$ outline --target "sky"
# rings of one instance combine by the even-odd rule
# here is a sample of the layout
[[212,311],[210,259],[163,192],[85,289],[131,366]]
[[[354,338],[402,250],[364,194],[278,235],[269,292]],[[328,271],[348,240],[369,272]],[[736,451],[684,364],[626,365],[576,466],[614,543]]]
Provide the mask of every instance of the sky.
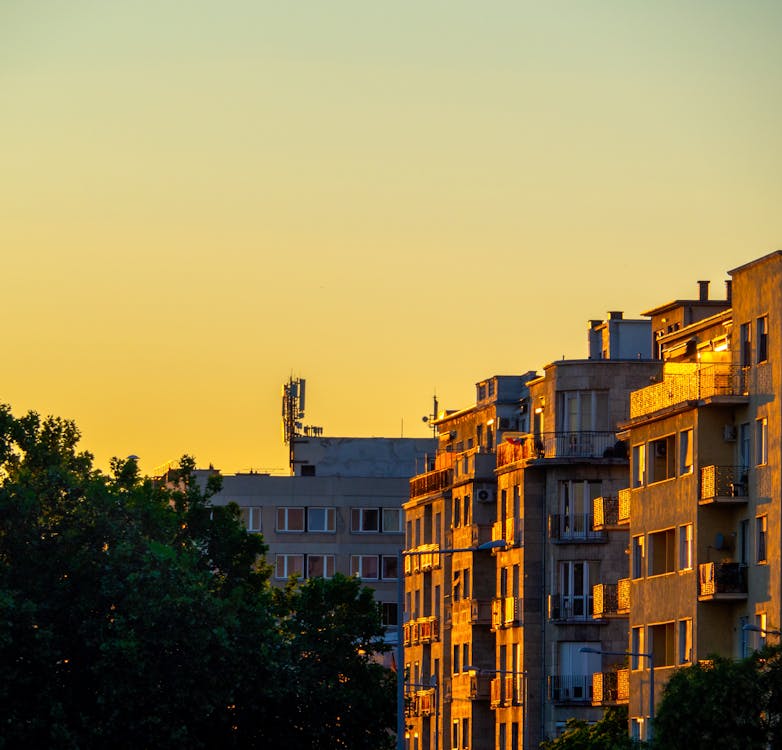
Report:
[[539,370],[550,360],[585,357],[587,321],[621,309],[629,318],[669,300],[697,296],[697,279],[711,279],[712,297],[723,297],[726,271],[782,246],[780,210],[782,203],[782,4],[774,0],[628,0],[437,2],[210,0],[0,0],[0,252],[5,322],[0,398],[18,415],[30,410],[75,419],[99,467],[113,456],[139,455],[142,472],[187,453],[229,472],[287,467],[280,426],[280,387],[292,375],[307,378],[306,424],[322,426],[326,435],[425,437],[435,391],[443,408],[462,408],[474,402],[474,382],[492,375]]

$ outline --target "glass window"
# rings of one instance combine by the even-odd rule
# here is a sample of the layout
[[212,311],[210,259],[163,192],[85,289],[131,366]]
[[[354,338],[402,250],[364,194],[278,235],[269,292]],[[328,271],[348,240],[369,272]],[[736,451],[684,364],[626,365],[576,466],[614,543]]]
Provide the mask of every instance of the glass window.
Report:
[[671,435],[651,441],[648,446],[648,483],[653,483],[666,480],[675,476],[675,469],[674,462],[675,458],[674,447],[675,435]]
[[262,529],[262,507],[241,507],[240,512],[242,521],[248,532],[260,532]]
[[763,515],[756,517],[756,562],[763,563],[767,561],[767,515]]
[[395,508],[382,508],[382,531],[385,533],[400,533],[402,529],[402,525],[403,515],[401,509]]
[[635,579],[643,577],[644,569],[645,547],[643,535],[633,537],[632,543],[632,577]]
[[277,579],[286,579],[293,575],[303,576],[304,568],[304,556],[301,554],[277,554],[275,562],[275,575]]
[[369,532],[378,532],[380,518],[379,509],[375,508],[353,508],[351,515],[351,531],[360,533]]
[[335,532],[335,508],[331,507],[312,507],[308,509],[308,516],[307,520],[308,526],[308,531],[313,532]]
[[693,549],[693,524],[688,524],[679,527],[679,570],[686,570],[692,568],[693,557],[692,553]]
[[675,635],[674,622],[667,622],[649,626],[650,645],[650,649],[653,655],[654,663],[655,668],[675,665],[675,660],[674,652],[675,644],[674,639]]
[[757,358],[757,362],[760,363],[765,362],[768,358],[767,342],[768,340],[768,316],[766,315],[757,318],[756,324]]
[[398,559],[396,555],[383,555],[381,559],[382,571],[381,569],[383,579],[397,579],[398,575]]
[[631,636],[631,670],[638,670],[643,668],[643,658],[638,655],[644,653],[645,647],[643,634],[644,634],[643,626],[632,627]]
[[755,641],[755,649],[760,650],[766,645],[767,633],[767,616],[765,612],[755,614],[755,626],[758,630],[754,631]]
[[324,578],[332,578],[335,570],[335,559],[334,555],[307,555],[307,578],[323,577]]
[[679,472],[681,475],[692,473],[693,469],[693,449],[692,440],[693,432],[691,428],[680,432],[680,451]]
[[746,367],[751,366],[751,327],[750,323],[743,323],[740,327],[740,358],[741,366]]
[[763,465],[767,464],[768,456],[767,418],[763,417],[756,420],[756,465]]
[[305,529],[304,519],[305,520],[305,508],[283,507],[277,508],[277,532],[303,532]]
[[362,579],[374,580],[378,580],[378,557],[375,555],[351,555],[351,574]]
[[692,619],[679,620],[678,663],[681,664],[692,662]]
[[675,532],[673,528],[660,531],[648,534],[649,546],[648,571],[649,576],[659,575],[675,571]]
[[398,625],[398,607],[397,603],[382,602],[382,624],[387,627]]
[[646,444],[634,445],[632,453],[633,475],[633,487],[640,487],[646,482]]

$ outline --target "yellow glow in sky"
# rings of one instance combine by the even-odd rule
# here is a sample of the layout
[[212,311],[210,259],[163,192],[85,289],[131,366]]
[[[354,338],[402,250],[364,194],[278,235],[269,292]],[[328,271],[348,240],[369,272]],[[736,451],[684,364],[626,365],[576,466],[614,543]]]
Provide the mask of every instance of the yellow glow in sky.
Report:
[[696,279],[711,279],[713,296],[721,296],[726,270],[780,247],[782,79],[782,3],[756,0],[537,2],[317,2],[81,0],[45,3],[0,3],[0,229],[5,317],[1,398],[20,413],[29,409],[74,418],[101,466],[113,455],[139,454],[143,471],[186,452],[229,471],[285,466],[286,452],[280,441],[280,386],[291,373],[308,378],[307,421],[334,435],[424,436],[434,387],[443,407],[462,407],[473,401],[473,383],[484,376],[536,370],[555,358],[585,355],[587,319],[603,317],[609,308],[633,315],[675,297],[696,295]]

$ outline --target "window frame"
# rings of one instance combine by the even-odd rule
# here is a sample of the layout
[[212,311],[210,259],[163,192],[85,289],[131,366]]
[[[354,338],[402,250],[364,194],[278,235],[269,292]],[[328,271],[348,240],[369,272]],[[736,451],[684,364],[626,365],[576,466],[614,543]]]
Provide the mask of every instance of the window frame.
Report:
[[[307,509],[307,531],[311,533],[325,533],[332,534],[336,533],[336,507],[332,506],[309,506]],[[313,528],[312,517],[312,513],[323,510],[325,523],[323,528]]]
[[768,418],[764,416],[755,419],[755,438],[756,442],[755,449],[755,458],[756,466],[764,466],[768,464]]
[[768,314],[764,314],[756,319],[756,357],[755,359],[757,364],[762,364],[768,362],[768,336],[769,332],[768,321]]
[[[307,554],[305,562],[306,572],[306,579],[321,577],[325,579],[330,579],[334,577],[336,566],[336,556],[332,554]],[[314,560],[322,557],[322,562],[323,574],[317,574],[313,575],[310,570],[310,563]]]
[[[368,506],[351,507],[351,533],[360,534],[380,533],[381,525],[381,508]],[[365,516],[373,512],[376,514],[376,522],[374,528],[363,528],[366,525]]]
[[678,552],[678,558],[677,563],[679,571],[689,571],[693,569],[693,550],[694,528],[692,523],[679,525]]
[[[379,580],[380,569],[379,566],[379,558],[377,554],[373,555],[351,555],[351,575],[355,576],[362,580]],[[368,562],[374,560],[375,570],[375,575],[366,575],[364,570],[365,562],[370,563]]]
[[[380,508],[380,519],[381,533],[393,533],[397,534],[402,533],[404,521],[404,512],[401,508],[391,507]],[[387,515],[392,513],[397,514],[398,522],[396,527],[387,527],[386,521]]]
[[756,564],[768,564],[768,514],[760,514],[756,516],[755,533],[755,560]]
[[[679,476],[691,475],[694,471],[694,458],[693,431],[692,427],[680,431],[679,436]],[[689,457],[689,463],[686,462]]]
[[[306,507],[302,506],[278,506],[276,509],[276,531],[279,533],[304,533],[306,530]],[[290,528],[290,521],[291,511],[301,512],[301,528]],[[284,519],[284,523],[281,525],[281,519]]]
[[[300,578],[304,578],[305,568],[305,555],[301,553],[277,553],[275,556],[275,580],[288,580],[290,577],[298,572]],[[301,559],[301,566],[299,571],[294,570],[290,570],[290,562],[297,558]],[[280,575],[280,562],[284,563],[283,564],[284,575]]]
[[[262,532],[262,516],[263,506],[239,506],[240,512],[240,516],[248,533],[258,533]],[[255,525],[253,522],[254,518],[256,521]]]
[[[670,527],[647,533],[647,578],[676,573],[677,550],[676,527]],[[660,570],[659,553],[664,551],[664,558],[663,569]],[[655,547],[659,547],[663,538],[665,542],[662,549],[658,550],[657,560],[655,560]]]

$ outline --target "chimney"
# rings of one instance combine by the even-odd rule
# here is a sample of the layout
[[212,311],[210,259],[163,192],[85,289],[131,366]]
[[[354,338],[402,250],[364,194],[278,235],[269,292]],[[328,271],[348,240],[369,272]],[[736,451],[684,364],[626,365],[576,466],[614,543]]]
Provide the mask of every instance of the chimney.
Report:
[[726,292],[726,300],[730,306],[732,303],[732,280],[728,278],[725,282]]
[[709,286],[710,282],[707,280],[698,280],[699,290],[699,301],[708,301],[709,297]]
[[609,319],[612,320],[618,320],[623,319],[623,311],[609,311]]

